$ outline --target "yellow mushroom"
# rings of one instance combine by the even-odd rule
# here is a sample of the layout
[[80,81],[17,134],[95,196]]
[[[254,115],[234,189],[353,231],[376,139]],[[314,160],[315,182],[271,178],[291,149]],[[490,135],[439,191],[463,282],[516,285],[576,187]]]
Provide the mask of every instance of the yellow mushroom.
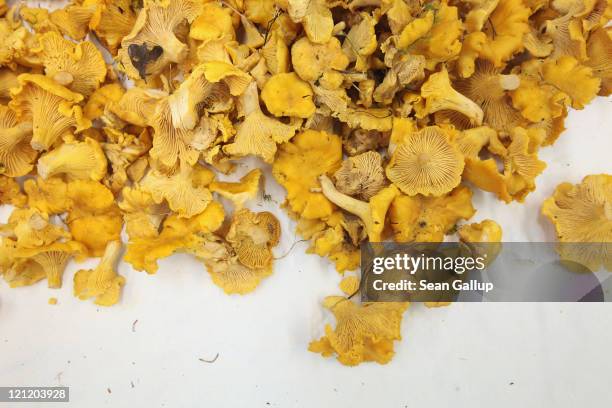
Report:
[[523,201],[526,195],[535,189],[535,178],[546,168],[546,164],[538,159],[537,153],[530,150],[530,140],[528,132],[524,128],[517,127],[511,132],[512,141],[507,150],[507,155],[504,159],[504,176],[509,194],[519,201]]
[[35,150],[48,150],[63,136],[70,134],[74,131],[80,131],[88,127],[92,124],[83,117],[81,109],[76,103],[82,101],[83,96],[55,83],[52,79],[38,74],[22,74],[18,78],[21,87],[11,90],[12,100],[9,105],[16,113],[18,120],[31,121],[33,125],[33,135],[30,143]]
[[542,214],[552,222],[555,228],[559,243],[558,250],[561,258],[581,264],[595,272],[602,266],[612,272],[612,176],[604,174],[586,176],[580,184],[561,183],[556,188],[552,196],[545,200],[542,207]]
[[239,262],[245,266],[252,269],[259,269],[271,267],[273,259],[272,248],[278,244],[280,237],[280,223],[272,213],[268,212],[264,212],[254,213],[247,209],[241,209],[234,213],[231,224],[225,238],[235,251]]
[[202,63],[202,67],[206,80],[215,83],[223,82],[229,89],[230,94],[234,96],[240,96],[247,88],[252,81],[251,76],[240,69],[229,63],[221,61],[211,61]]
[[199,156],[198,146],[193,143],[195,136],[194,131],[175,127],[172,118],[172,109],[169,98],[164,98],[157,103],[154,115],[150,119],[154,132],[151,150],[149,152],[150,156],[160,168],[167,172],[170,172],[183,162],[190,165],[195,164]]
[[75,44],[65,39],[59,34],[55,32],[50,32],[40,36],[41,59],[45,68],[45,74],[72,91],[85,97],[91,95],[100,85],[106,77],[106,65],[102,55],[93,43],[87,41]]
[[74,240],[84,245],[84,253],[90,256],[98,257],[102,255],[108,242],[119,240],[123,225],[123,219],[112,192],[101,183],[90,180],[75,180],[67,184],[67,197],[69,202],[66,222]]
[[287,10],[292,21],[296,23],[302,23],[304,30],[310,41],[321,44],[327,42],[331,39],[334,26],[333,17],[326,0],[286,0]]
[[99,181],[106,175],[107,167],[107,159],[99,143],[91,138],[86,138],[84,142],[65,143],[45,154],[39,159],[37,167],[38,174],[44,179],[58,175],[65,175],[70,179],[90,179],[95,181]]
[[495,130],[485,126],[465,130],[455,137],[454,141],[460,151],[464,157],[478,159],[479,152],[488,144],[492,138],[496,137],[497,133]]
[[450,191],[460,183],[464,164],[462,155],[458,148],[449,140],[449,136],[440,128],[436,126],[432,126],[413,133],[400,145],[396,148],[386,170],[387,177],[401,189],[405,194],[412,195],[418,194],[439,196]]
[[94,303],[101,306],[111,306],[117,303],[120,297],[122,288],[125,284],[125,278],[119,275],[115,269],[120,257],[122,247],[120,241],[111,241],[107,246],[98,266],[94,269],[84,270],[77,271],[74,277],[74,287],[73,291],[75,296],[82,300],[86,300],[90,298],[95,298]]
[[442,0],[437,4],[433,3],[424,7],[428,8],[438,8],[434,11],[435,17],[431,29],[424,35],[411,44],[409,49],[412,54],[422,55],[426,57],[427,61],[427,69],[431,70],[435,70],[437,64],[441,62],[446,62],[454,60],[459,54],[461,50],[461,37],[463,33],[464,26],[459,17],[459,11],[457,7],[453,6],[449,6],[447,0]]
[[495,69],[489,62],[481,62],[476,65],[475,72],[469,78],[456,80],[453,85],[457,91],[471,100],[480,106],[483,112],[483,122],[496,129],[506,130],[518,125],[520,116],[515,110],[512,105],[508,92],[517,89],[520,84],[520,76],[513,74],[501,74],[499,69]]
[[168,95],[165,92],[135,87],[127,90],[121,97],[118,102],[111,101],[105,109],[105,115],[106,117],[109,113],[116,116],[121,120],[134,125],[144,127],[152,125],[157,106],[161,100]]
[[282,35],[275,30],[269,36],[267,42],[263,45],[262,52],[263,60],[265,63],[267,69],[272,75],[276,74],[289,72],[290,68],[290,61],[293,56],[292,54],[290,55],[289,49]]
[[257,86],[253,81],[244,93],[240,99],[245,118],[236,128],[236,135],[233,142],[224,146],[223,151],[228,154],[236,156],[245,156],[250,154],[259,156],[268,163],[272,162],[277,150],[277,144],[288,142],[294,135],[296,130],[295,126],[288,125],[267,116],[261,111],[257,89]]
[[272,274],[272,266],[267,266],[260,268],[250,268],[241,263],[236,255],[234,255],[232,247],[220,238],[214,235],[205,237],[200,247],[196,252],[196,256],[204,261],[207,270],[214,284],[218,286],[227,294],[238,294],[242,295],[247,294],[253,291],[258,287],[262,280]]
[[254,199],[259,191],[260,180],[262,176],[262,173],[260,169],[253,169],[241,178],[238,183],[213,181],[210,185],[209,188],[211,192],[215,192],[223,197],[228,199],[233,203],[236,210],[241,209],[248,200]]
[[407,48],[430,31],[434,22],[434,12],[430,10],[424,13],[423,15],[416,18],[407,24],[403,29],[397,41],[397,46],[400,48]]
[[213,200],[203,212],[191,218],[180,218],[176,215],[171,215],[164,221],[162,230],[157,237],[151,237],[135,238],[130,240],[124,260],[132,265],[137,270],[143,270],[150,274],[155,274],[158,268],[157,260],[167,257],[178,251],[191,253],[197,256],[201,256],[203,251],[207,250],[208,235],[218,230],[222,225],[224,218],[223,205]]
[[203,4],[201,12],[191,25],[189,35],[191,38],[202,41],[216,40],[219,39],[232,40],[235,38],[235,34],[232,19],[232,12],[230,8],[223,7],[219,4],[214,2]]
[[324,299],[324,306],[332,312],[337,320],[335,330],[328,324],[325,328],[325,336],[310,343],[309,350],[327,357],[335,355],[339,362],[345,365],[352,366],[367,361],[375,361],[381,364],[389,362],[394,355],[393,342],[401,339],[400,330],[403,315],[409,304],[404,302],[382,302],[359,305],[343,297],[337,296],[331,296]]
[[[74,241],[68,241],[66,242],[54,242],[48,245],[31,248],[23,248],[17,247],[14,253],[15,258],[23,261],[21,272],[26,272],[26,274],[34,274],[42,278],[47,278],[48,288],[61,288],[62,282],[63,274],[68,262],[72,257],[81,255],[85,252],[82,245]],[[36,283],[29,280],[21,280],[18,275],[8,281],[11,287],[21,286]]]
[[483,31],[488,35],[479,53],[480,57],[489,61],[496,67],[500,67],[514,55],[523,49],[523,36],[529,32],[529,17],[531,13],[530,8],[526,6],[522,0],[500,0],[486,21],[491,23],[483,25]]
[[482,124],[484,113],[478,104],[463,95],[452,88],[447,70],[444,67],[442,70],[431,75],[421,88],[421,95],[426,101],[425,110],[421,116],[443,110],[448,110],[460,112],[468,118],[471,123],[478,125]]
[[576,59],[570,56],[562,56],[555,60],[548,60],[543,63],[542,68],[543,79],[567,94],[572,99],[572,108],[581,109],[595,97],[600,89],[601,79],[595,76],[591,68],[580,64]]
[[0,226],[0,235],[9,237],[15,240],[18,246],[22,248],[35,248],[49,245],[61,239],[71,239],[70,233],[60,226],[49,223],[49,216],[35,208],[28,209],[17,209],[12,212],[8,220],[8,224]]
[[346,211],[357,216],[361,219],[365,226],[370,242],[380,242],[382,238],[382,233],[385,226],[386,213],[392,201],[400,193],[395,185],[391,185],[382,189],[367,202],[361,201],[339,192],[333,184],[331,180],[326,175],[322,175],[319,179],[323,193],[327,199]]
[[30,145],[30,141],[32,134],[32,123],[28,122],[23,122],[19,123],[17,116],[13,110],[5,106],[0,106],[0,133],[2,136],[0,139],[0,173],[10,177],[16,177],[23,176],[31,171],[33,167],[32,162],[36,159],[37,153]]
[[461,242],[466,245],[471,257],[480,257],[484,259],[484,264],[489,265],[495,260],[502,248],[501,240],[502,238],[502,228],[494,220],[486,219],[479,223],[465,224],[458,228],[458,235]]
[[81,4],[75,2],[69,4],[63,8],[55,10],[49,14],[50,20],[59,30],[63,34],[68,36],[76,40],[82,40],[87,34],[89,28],[89,24],[95,10],[95,7],[91,5]]
[[83,5],[95,5],[95,10],[89,23],[89,27],[104,44],[111,53],[115,56],[123,38],[128,35],[134,26],[136,19],[136,13],[132,6],[132,0],[84,0]]
[[308,130],[297,135],[289,143],[281,144],[277,157],[274,161],[272,171],[275,178],[287,191],[287,202],[290,209],[305,219],[314,219],[330,216],[334,210],[333,204],[321,193],[312,190],[320,187],[318,176],[325,174],[332,174],[340,167],[342,159],[342,148],[340,139],[337,135]]
[[171,210],[177,213],[180,217],[189,218],[198,214],[205,210],[207,206],[212,200],[212,195],[208,189],[194,184],[192,177],[194,170],[192,166],[186,164],[182,164],[177,172],[171,175],[167,175],[155,170],[147,174],[141,182],[140,185],[143,190],[149,192],[157,203],[167,202]]
[[595,76],[601,79],[601,87],[598,95],[607,96],[612,92],[612,27],[600,28],[591,33],[588,39],[587,46],[587,50],[588,60],[584,63],[591,68]]
[[19,183],[17,183],[16,179],[12,178],[2,175],[0,175],[0,204],[8,204],[13,205],[17,207],[23,207],[26,203],[28,201],[26,196],[22,192]]
[[291,46],[291,63],[296,74],[305,81],[310,82],[316,81],[325,75],[326,73],[345,70],[349,63],[349,60],[343,52],[340,43],[336,37],[332,37],[328,42],[321,44],[314,43],[306,37],[302,37]]
[[270,113],[278,117],[287,116],[302,118],[307,118],[313,115],[316,108],[312,100],[313,94],[312,90],[309,84],[303,81],[294,73],[281,73],[271,77],[266,83],[261,93],[261,97]]
[[365,71],[369,68],[368,61],[368,57],[374,53],[378,47],[377,39],[375,31],[375,26],[379,22],[368,13],[360,13],[361,22],[353,25],[347,34],[342,46],[342,50],[348,57],[350,62],[355,62],[355,69],[358,71]]
[[471,33],[481,31],[492,13],[499,4],[499,0],[477,0],[473,1],[469,1],[470,9],[465,18],[466,30]]
[[122,201],[117,204],[122,211],[123,217],[130,240],[134,240],[140,238],[152,238],[158,236],[160,227],[165,215],[169,211],[165,205],[156,203],[151,194],[141,189],[130,187],[124,187],[122,191]]
[[352,157],[350,157],[344,160],[341,167],[334,174],[336,188],[344,194],[355,196],[361,199],[368,200],[379,192],[385,186],[386,182],[384,171],[382,164],[382,156],[377,152],[369,151]]
[[132,79],[144,79],[148,76],[160,74],[170,63],[181,63],[188,56],[188,46],[177,37],[177,33],[185,22],[191,23],[201,13],[202,3],[192,0],[178,0],[169,2],[167,7],[149,2],[140,11],[130,33],[121,40],[121,47],[118,52],[118,57],[122,67]]
[[476,211],[471,203],[472,193],[470,189],[464,186],[459,186],[450,192],[439,197],[427,197],[420,195],[413,196],[399,195],[393,201],[389,210],[390,225],[394,233],[395,242],[444,242],[444,236],[450,232],[460,220],[471,218]]

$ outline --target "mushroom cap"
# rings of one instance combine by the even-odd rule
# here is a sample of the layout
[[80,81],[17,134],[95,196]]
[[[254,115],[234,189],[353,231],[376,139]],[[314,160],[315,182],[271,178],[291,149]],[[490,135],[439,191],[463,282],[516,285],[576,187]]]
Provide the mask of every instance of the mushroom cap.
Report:
[[151,150],[148,152],[151,158],[159,168],[166,172],[172,172],[182,162],[192,165],[196,163],[200,153],[193,144],[194,136],[194,131],[175,127],[172,120],[172,111],[169,98],[163,98],[156,104],[154,116],[150,119],[154,132]]
[[257,269],[253,269],[246,266],[241,263],[235,258],[230,258],[206,263],[207,270],[211,276],[212,281],[218,286],[227,294],[238,294],[243,295],[254,291],[264,278],[269,277],[272,273],[272,268],[268,267]]
[[542,73],[544,80],[569,95],[572,101],[572,108],[581,109],[595,97],[600,89],[601,79],[595,76],[591,68],[580,64],[578,60],[570,56],[564,55],[555,60],[546,60],[542,65]]
[[327,43],[321,44],[312,43],[307,37],[302,37],[291,46],[291,62],[296,73],[305,81],[310,82],[315,81],[321,77],[324,73],[333,70],[340,71],[346,69],[349,63],[348,57],[342,52],[342,48],[339,41],[336,37],[332,37]]
[[122,201],[117,204],[122,211],[127,233],[131,240],[139,238],[153,238],[158,236],[160,226],[165,214],[169,211],[166,206],[161,204],[156,203],[151,194],[139,188],[131,187],[124,187],[121,192]]
[[289,49],[282,35],[275,30],[269,35],[269,39],[264,45],[262,49],[262,53],[267,69],[272,75],[276,74],[289,72],[290,68],[290,54]]
[[443,242],[445,234],[449,233],[460,220],[471,218],[476,211],[472,204],[472,192],[468,187],[459,186],[450,192],[438,197],[427,197],[420,195],[413,196],[401,195],[397,196],[392,203],[389,212],[390,225],[394,233],[395,242]]
[[238,183],[213,181],[209,187],[210,191],[215,192],[228,199],[232,202],[237,209],[242,208],[247,201],[255,198],[259,191],[260,182],[262,175],[261,170],[256,168],[252,170],[242,177]]
[[352,196],[356,196],[367,201],[385,186],[386,180],[382,163],[382,157],[379,152],[369,151],[356,156],[350,157],[343,161],[342,166],[334,174],[336,188],[341,192]]
[[224,213],[223,206],[215,201],[211,201],[201,213],[191,218],[182,218],[175,214],[168,216],[164,222],[162,230],[156,238],[139,238],[131,240],[125,255],[124,260],[132,265],[136,270],[143,270],[150,274],[154,274],[158,268],[157,261],[161,258],[168,257],[178,250],[194,254],[199,257],[209,242],[209,236],[220,228],[224,220]]
[[167,175],[155,170],[148,173],[140,183],[142,189],[149,192],[157,203],[161,203],[166,200],[171,210],[175,212],[182,218],[189,218],[201,213],[212,200],[212,195],[208,189],[204,187],[194,185],[192,178],[193,169],[191,165],[182,164],[180,170],[172,175]]
[[411,134],[403,143],[397,147],[386,169],[387,177],[406,194],[411,195],[419,194],[439,196],[450,191],[460,183],[464,164],[463,156],[456,146],[449,141],[448,137],[443,130],[436,126],[432,126]]
[[586,176],[580,184],[561,183],[555,190],[552,196],[545,200],[542,207],[542,214],[552,222],[557,234],[557,238],[561,244],[558,248],[561,258],[580,263],[593,271],[597,271],[601,266],[612,271],[612,208],[612,176],[604,174]]
[[69,143],[65,143],[43,155],[39,160],[37,166],[38,174],[44,179],[61,174],[65,175],[70,179],[90,179],[96,181],[100,180],[106,175],[107,167],[107,159],[99,143],[91,138],[86,138],[84,142]]
[[97,37],[104,43],[113,56],[115,56],[123,38],[129,34],[133,27],[136,21],[136,13],[132,6],[131,0],[117,0],[111,1],[97,2],[96,7],[89,24],[90,28],[95,32]]
[[104,254],[98,266],[94,269],[77,271],[74,277],[74,295],[80,299],[85,300],[94,297],[95,304],[103,306],[111,306],[115,304],[119,301],[122,286],[125,286],[125,278],[118,275],[115,269],[120,257],[122,246],[120,241],[110,241],[105,248]]
[[427,70],[435,70],[438,63],[450,61],[456,58],[459,54],[461,50],[461,38],[464,30],[462,21],[460,20],[457,7],[448,5],[448,1],[444,0],[439,2],[439,7],[434,14],[435,16],[433,25],[427,34],[418,39],[411,45],[410,50],[412,54],[422,55],[427,58]]
[[18,246],[24,248],[34,248],[49,245],[61,239],[71,239],[70,233],[61,226],[56,225],[49,223],[49,216],[35,208],[28,208],[26,209],[16,209],[12,212],[6,225],[0,227],[4,232],[8,232],[10,236],[15,238]]
[[507,61],[511,59],[513,55],[523,49],[523,36],[529,32],[529,17],[532,12],[530,8],[526,6],[522,0],[500,0],[488,19],[491,25],[485,25],[483,31],[487,34],[487,38],[480,51],[480,57],[490,61],[496,67],[500,67]]
[[302,23],[305,32],[310,41],[321,44],[329,41],[332,37],[334,25],[333,17],[326,0],[287,0],[287,11],[292,21],[298,23]]
[[331,174],[339,168],[342,160],[342,148],[340,138],[336,135],[311,130],[307,130],[298,134],[289,142],[281,145],[273,166],[272,171],[275,178],[287,191],[287,202],[292,211],[307,219],[323,218],[332,215],[334,208],[333,204],[321,193],[311,190],[320,188],[318,177],[323,174]]
[[502,228],[494,220],[486,219],[481,222],[462,225],[458,230],[458,235],[463,242],[472,243],[494,243],[501,242],[502,234]]
[[103,56],[93,43],[87,41],[76,44],[69,41],[56,32],[47,32],[40,37],[41,58],[45,68],[45,74],[61,83],[58,79],[65,77],[69,78],[64,85],[71,90],[86,97],[93,93],[105,79],[107,71]]
[[379,22],[368,13],[360,13],[361,21],[351,27],[346,37],[342,47],[343,52],[349,57],[349,61],[356,61],[355,68],[358,71],[365,71],[369,68],[368,57],[375,52],[378,47],[377,39],[375,31],[375,26]]
[[513,108],[509,93],[520,86],[520,76],[513,74],[504,75],[490,63],[485,61],[479,61],[476,65],[474,74],[468,78],[456,80],[453,85],[458,92],[478,104],[482,110],[483,114],[483,122],[495,129],[504,130],[508,130],[521,123],[521,119],[519,113]]
[[269,112],[278,117],[287,116],[302,118],[308,118],[314,114],[316,107],[313,101],[313,91],[309,84],[303,81],[293,72],[289,73],[282,73],[272,76],[266,83],[261,93],[261,98],[264,102]]
[[30,145],[36,150],[48,150],[63,136],[73,132],[82,130],[91,126],[91,122],[84,118],[80,107],[74,104],[82,101],[83,97],[58,84],[50,78],[42,75],[34,74],[21,74],[18,78],[20,86],[11,90],[12,99],[8,106],[16,112],[19,120],[31,121],[33,126],[33,134]]
[[405,311],[408,307],[408,303],[404,302],[373,303],[366,305],[359,305],[341,296],[331,296],[324,299],[324,306],[334,314],[337,322],[335,329],[328,325],[322,338],[310,343],[308,350],[325,355],[336,355],[339,362],[345,365],[352,366],[365,361],[374,361],[383,364],[391,360],[394,354],[393,347],[393,342],[401,338],[400,332],[401,322]]
[[227,40],[234,40],[235,34],[232,19],[232,13],[231,9],[222,7],[220,4],[213,2],[203,4],[202,10],[198,17],[194,20],[190,27],[189,36],[194,39],[202,41],[214,40],[223,38]]
[[141,9],[130,33],[122,39],[118,55],[121,65],[131,79],[144,79],[148,76],[160,74],[170,63],[182,63],[188,55],[188,46],[177,37],[176,31],[185,21],[190,23],[201,13],[202,3],[194,0],[176,0],[170,2],[165,6],[149,2]]
[[241,209],[234,214],[229,230],[225,238],[235,250],[239,261],[244,265],[252,269],[260,269],[272,266],[273,255],[270,249],[278,244],[280,237],[280,223],[272,213],[266,212],[254,213],[247,209]]
[[237,132],[233,143],[228,144],[223,147],[223,151],[228,154],[241,157],[249,154],[258,156],[268,163],[272,162],[277,150],[277,144],[288,142],[294,135],[297,127],[292,125],[286,124],[264,115],[259,106],[259,98],[255,82],[252,82],[242,96],[241,100],[245,115],[244,121],[237,125]]

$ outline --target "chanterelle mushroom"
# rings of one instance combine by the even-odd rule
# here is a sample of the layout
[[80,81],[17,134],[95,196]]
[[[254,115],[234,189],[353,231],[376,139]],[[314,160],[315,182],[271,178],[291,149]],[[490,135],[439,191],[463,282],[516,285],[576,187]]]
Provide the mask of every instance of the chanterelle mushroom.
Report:
[[447,134],[440,127],[432,126],[413,133],[406,138],[405,142],[397,147],[386,169],[387,177],[405,193],[411,195],[419,194],[438,196],[450,191],[460,183],[464,164],[463,156],[455,145],[450,142]]
[[431,75],[421,88],[421,96],[426,99],[425,114],[434,113],[443,110],[450,110],[459,112],[466,116],[471,122],[477,125],[481,125],[483,120],[484,115],[482,109],[476,103],[452,88],[447,70],[444,67],[442,70]]
[[602,266],[612,272],[612,176],[605,174],[586,176],[580,184],[561,183],[555,190],[554,194],[545,201],[542,207],[542,214],[550,220],[555,227],[560,244],[558,248],[561,258],[582,264],[595,272]]
[[202,3],[192,0],[174,0],[165,5],[161,5],[148,2],[140,12],[131,32],[121,40],[121,47],[118,53],[118,57],[127,74],[134,79],[144,79],[148,76],[158,74],[171,63],[180,63],[186,58],[189,51],[187,46],[177,35],[182,25],[186,23],[191,23],[201,12]]
[[382,157],[378,152],[370,151],[356,156],[350,157],[343,161],[342,166],[334,174],[336,188],[343,193],[363,199],[368,200],[384,187],[386,181],[382,164]]

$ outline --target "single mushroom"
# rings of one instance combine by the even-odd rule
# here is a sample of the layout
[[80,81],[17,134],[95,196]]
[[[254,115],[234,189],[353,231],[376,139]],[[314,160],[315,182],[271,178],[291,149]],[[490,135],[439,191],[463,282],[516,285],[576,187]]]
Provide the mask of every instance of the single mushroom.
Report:
[[386,170],[387,177],[406,194],[411,195],[420,194],[438,196],[450,191],[460,183],[464,164],[463,156],[457,147],[449,141],[448,135],[440,127],[432,126],[413,133],[401,144],[396,148]]

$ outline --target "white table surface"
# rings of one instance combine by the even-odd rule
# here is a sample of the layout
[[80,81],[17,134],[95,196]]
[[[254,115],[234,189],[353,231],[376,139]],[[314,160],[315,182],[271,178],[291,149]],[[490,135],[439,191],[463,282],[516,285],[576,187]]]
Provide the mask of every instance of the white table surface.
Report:
[[[123,262],[118,270],[127,280],[121,304],[107,309],[72,297],[72,275],[77,269],[95,266],[96,261],[69,265],[62,290],[48,290],[44,282],[28,288],[12,289],[0,281],[0,386],[70,386],[71,403],[59,405],[79,408],[112,407],[426,407],[567,407],[612,406],[610,387],[612,356],[608,354],[612,338],[612,310],[608,304],[523,303],[454,304],[447,308],[429,309],[413,304],[404,317],[401,342],[396,343],[396,357],[385,366],[370,363],[351,368],[307,351],[308,343],[322,334],[324,324],[334,320],[320,305],[324,296],[337,293],[340,277],[327,260],[303,253],[307,244],[298,243],[288,257],[276,262],[274,274],[248,296],[228,296],[215,286],[200,263],[183,254],[160,261],[160,272],[153,276],[134,271]],[[487,193],[475,192],[475,206],[478,210],[472,222],[492,217],[503,226],[505,241],[544,241],[554,239],[552,227],[539,215],[539,206],[561,181],[579,182],[585,175],[612,171],[612,98],[599,98],[582,111],[570,111],[566,131],[552,148],[542,148],[540,156],[549,166],[537,180],[537,190],[522,204],[504,205]],[[281,219],[284,236],[275,253],[284,254],[294,241],[294,225],[273,202],[251,203],[252,210],[271,210]],[[283,191],[267,172],[266,192],[279,202],[283,200]],[[51,296],[59,298],[56,307],[46,304]],[[8,208],[2,208],[0,218],[6,220]],[[214,364],[198,360],[211,359],[219,354]],[[43,406],[24,402],[23,407]]]

